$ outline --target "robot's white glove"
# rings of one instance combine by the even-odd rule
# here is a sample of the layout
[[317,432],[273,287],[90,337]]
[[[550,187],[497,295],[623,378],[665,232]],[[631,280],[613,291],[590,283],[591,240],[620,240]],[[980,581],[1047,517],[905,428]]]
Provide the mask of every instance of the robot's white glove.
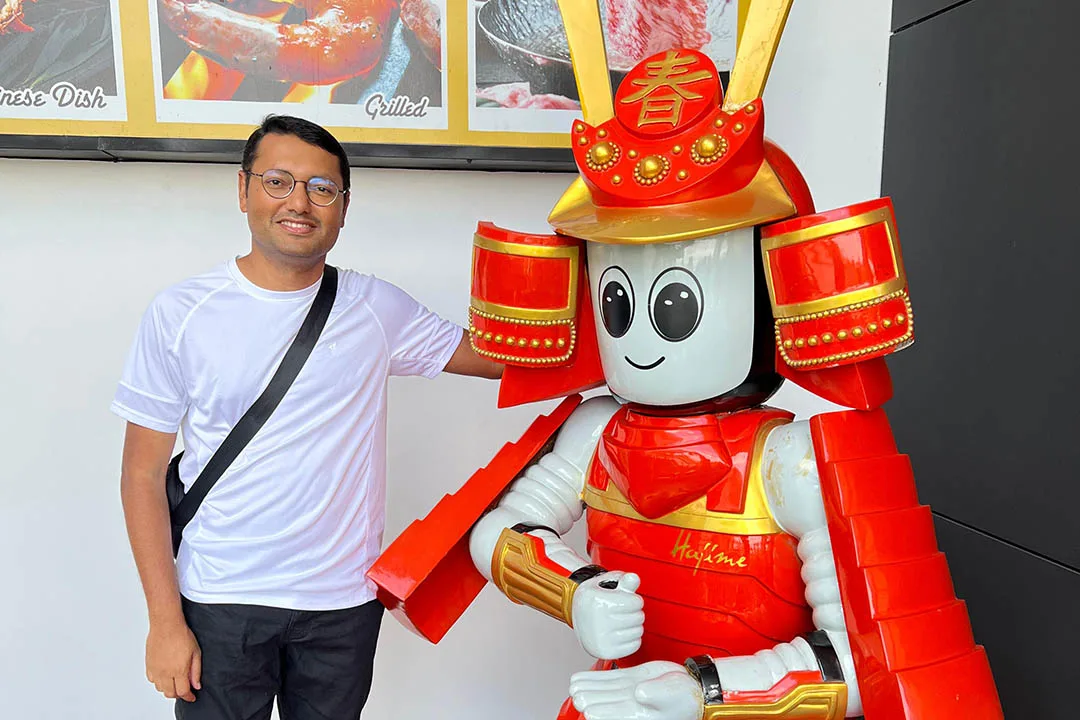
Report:
[[671,662],[656,661],[625,669],[581,672],[571,676],[570,693],[574,706],[589,720],[700,720],[704,707],[700,683],[692,677],[684,667]]
[[637,651],[641,644],[644,620],[643,599],[636,592],[641,580],[636,574],[613,571],[600,574],[585,581],[577,588],[572,601],[573,628],[584,650],[597,659],[614,660],[625,657]]

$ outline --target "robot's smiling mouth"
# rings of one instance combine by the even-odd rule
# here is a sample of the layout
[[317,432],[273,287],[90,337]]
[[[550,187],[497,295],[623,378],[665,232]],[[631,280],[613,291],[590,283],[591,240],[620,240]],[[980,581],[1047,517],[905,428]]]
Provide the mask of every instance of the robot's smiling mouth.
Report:
[[640,365],[634,362],[628,357],[624,355],[624,359],[632,366],[640,370],[650,370],[660,365],[666,358],[665,356],[661,356],[658,360],[648,365]]

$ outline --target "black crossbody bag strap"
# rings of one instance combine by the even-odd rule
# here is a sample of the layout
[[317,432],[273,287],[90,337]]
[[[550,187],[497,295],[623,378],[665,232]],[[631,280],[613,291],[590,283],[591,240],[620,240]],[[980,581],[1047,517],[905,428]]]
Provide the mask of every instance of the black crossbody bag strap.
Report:
[[203,469],[189,490],[184,494],[179,480],[178,467],[182,453],[173,458],[167,476],[167,492],[170,497],[170,507],[173,553],[177,554],[184,530],[213,486],[270,417],[298,375],[313,349],[326,323],[336,296],[338,277],[337,269],[326,264],[320,287],[305,319],[274,375],[263,392],[237,423]]

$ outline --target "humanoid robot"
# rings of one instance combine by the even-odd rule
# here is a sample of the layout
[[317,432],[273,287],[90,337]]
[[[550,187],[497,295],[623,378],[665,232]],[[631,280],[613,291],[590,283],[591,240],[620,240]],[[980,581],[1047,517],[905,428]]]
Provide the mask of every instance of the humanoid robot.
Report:
[[[937,547],[929,508],[918,503],[909,459],[897,451],[882,405],[893,393],[884,357],[913,342],[913,318],[891,204],[886,198],[818,214],[795,163],[764,137],[763,88],[792,0],[753,0],[726,93],[713,63],[700,52],[678,48],[643,60],[611,95],[596,0],[560,0],[584,109],[570,136],[580,176],[549,215],[555,235],[524,235],[480,222],[474,244],[470,333],[475,350],[506,364],[499,404],[568,398],[390,546],[370,573],[385,604],[409,627],[437,642],[485,584],[570,626],[596,665],[573,676],[560,720],[770,718],[899,720],[993,720],[1003,716],[985,651],[974,643],[965,604],[955,597],[946,560]],[[785,379],[848,409],[795,423],[793,413],[765,405]],[[587,524],[588,557],[581,555],[561,539],[579,521]],[[580,393],[599,385],[611,392],[582,401]]]

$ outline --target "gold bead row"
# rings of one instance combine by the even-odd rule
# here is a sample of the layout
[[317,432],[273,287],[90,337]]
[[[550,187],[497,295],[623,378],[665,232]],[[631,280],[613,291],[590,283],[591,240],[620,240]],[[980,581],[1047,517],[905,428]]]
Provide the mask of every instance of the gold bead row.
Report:
[[[907,326],[906,332],[900,337],[865,348],[836,354],[820,358],[801,360],[794,360],[788,356],[786,342],[781,342],[781,320],[777,320],[775,324],[775,336],[782,357],[789,366],[796,368],[802,368],[851,359],[875,353],[892,347],[909,345],[913,337],[914,326],[912,311],[909,298],[904,293],[904,301],[907,312],[904,321]],[[887,328],[891,326],[891,319],[886,319],[880,324]],[[869,323],[868,329],[876,323]],[[899,322],[900,314],[896,318]],[[890,324],[886,325],[887,320]]]
[[[691,147],[691,160],[700,165],[708,165],[716,162],[726,155],[729,148],[729,141],[723,136],[712,134],[699,138]],[[588,168],[596,172],[604,172],[615,166],[621,158],[621,147],[610,140],[594,144],[586,153],[585,161]],[[646,185],[656,184],[666,177],[670,163],[665,156],[658,156],[665,165],[664,171],[655,178],[646,178],[640,174],[640,162],[634,171],[634,178],[640,183]],[[712,153],[703,152],[701,148],[702,143],[711,141],[716,144],[716,148]],[[720,129],[726,125],[725,119],[721,117],[712,122],[715,128]],[[743,109],[748,116],[754,114],[758,109],[753,103]],[[741,122],[736,122],[732,129],[737,134],[743,132],[745,125]],[[574,132],[578,134],[584,133],[586,127],[580,123],[574,125]],[[578,143],[583,146],[588,145],[589,141],[588,137],[584,135],[578,138]],[[627,154],[630,159],[636,159],[640,153],[632,148]],[[676,156],[682,152],[683,146],[676,144],[671,150]],[[602,129],[597,132],[597,138],[603,139],[608,136],[608,132]],[[622,176],[613,176],[612,182],[619,185],[622,181]],[[687,175],[684,170],[678,174],[680,180],[686,179]],[[607,160],[597,159],[607,155]]]
[[[575,347],[576,335],[575,329],[571,328],[569,346],[564,354],[554,357],[525,357],[495,352],[478,347],[470,337],[470,343],[477,354],[498,361],[540,365],[562,363],[570,358]],[[558,342],[560,348],[567,343],[561,338]]]
[[[843,341],[850,337],[859,339],[863,334],[863,329],[857,326],[850,330],[839,330],[835,336],[831,333],[825,333],[821,335],[820,341],[827,344],[836,341]],[[787,339],[783,341],[784,348],[789,349],[793,347],[801,348],[807,345],[813,347],[819,344],[818,335],[813,335],[808,338]],[[880,329],[878,323],[872,322],[867,325],[867,331],[874,334]],[[896,325],[903,325],[907,320],[907,316],[901,313],[895,316]],[[893,325],[893,319],[886,318],[881,321],[880,327],[887,329]]]
[[807,367],[860,357],[899,345],[905,344],[912,338],[913,332],[909,325],[908,331],[902,336],[892,340],[862,349],[840,353],[820,358],[801,360],[793,360],[781,348],[781,355],[788,365],[795,368]]
[[905,289],[901,289],[881,297],[835,308],[808,314],[776,319],[777,324],[787,324],[830,317],[838,314],[857,311],[878,305],[898,297],[904,297],[909,316],[911,312],[910,305]]
[[508,347],[516,344],[520,348],[531,347],[535,349],[543,346],[544,348],[549,349],[555,346],[562,348],[566,346],[566,340],[562,338],[554,340],[547,338],[543,339],[520,337],[509,335],[505,337],[501,334],[494,334],[489,331],[485,332],[473,326],[470,326],[470,333],[478,338],[488,342],[494,342],[501,345],[505,342]]
[[519,324],[529,326],[539,326],[570,325],[574,322],[573,318],[550,320],[522,319],[502,316],[480,310],[470,305],[469,312],[485,319],[502,322]]

